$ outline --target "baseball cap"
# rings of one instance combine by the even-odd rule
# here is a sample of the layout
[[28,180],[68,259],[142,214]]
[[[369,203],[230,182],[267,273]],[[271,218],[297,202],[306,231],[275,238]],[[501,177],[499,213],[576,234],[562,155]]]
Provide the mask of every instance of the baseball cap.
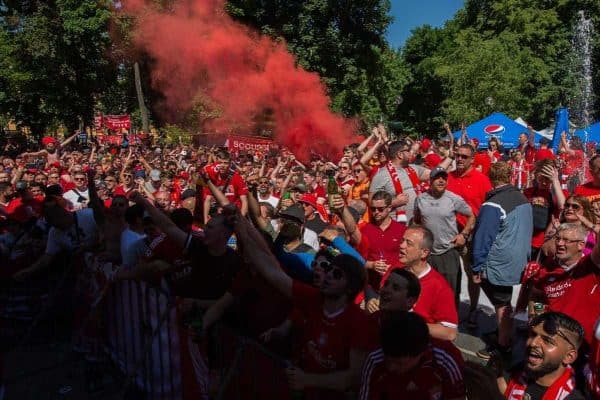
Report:
[[438,166],[442,161],[442,158],[437,154],[433,153],[425,156],[424,160],[427,167],[431,169],[432,169]]
[[446,178],[448,177],[448,173],[445,169],[440,167],[437,167],[430,171],[430,180],[436,179],[438,177],[442,176]]
[[134,173],[134,177],[137,178],[145,178],[146,176],[145,171],[143,170],[136,170]]
[[316,197],[313,195],[306,193],[304,194],[303,194],[299,200],[299,202],[308,204],[312,206],[316,209],[317,207]]
[[279,211],[278,216],[281,218],[294,220],[303,224],[305,221],[304,211],[299,204],[295,204],[283,210]]
[[181,202],[182,201],[188,198],[192,197],[196,197],[196,191],[193,189],[187,189],[183,191],[180,197]]
[[161,179],[161,174],[159,170],[155,169],[152,169],[149,175],[151,180],[154,181],[160,181]]

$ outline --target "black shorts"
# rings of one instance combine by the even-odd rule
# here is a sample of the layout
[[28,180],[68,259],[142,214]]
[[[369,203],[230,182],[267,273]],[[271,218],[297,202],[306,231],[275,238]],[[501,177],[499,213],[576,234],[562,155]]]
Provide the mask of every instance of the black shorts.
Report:
[[512,296],[513,290],[513,286],[503,286],[495,285],[491,283],[486,279],[482,279],[481,288],[489,299],[493,306],[497,308],[511,305]]

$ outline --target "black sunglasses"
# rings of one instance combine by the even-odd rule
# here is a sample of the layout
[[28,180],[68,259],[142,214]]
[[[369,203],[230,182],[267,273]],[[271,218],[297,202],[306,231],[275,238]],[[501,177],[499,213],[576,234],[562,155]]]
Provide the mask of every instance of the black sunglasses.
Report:
[[461,159],[468,159],[472,157],[469,155],[462,154],[458,154],[455,156]]
[[560,326],[558,322],[555,318],[549,317],[551,318],[545,317],[543,314],[537,318],[533,319],[530,324],[530,329],[537,325],[541,323],[544,331],[550,335],[554,336],[555,335],[559,336],[572,346],[575,350],[578,347],[569,339],[565,333],[560,330]]
[[574,203],[565,203],[564,206],[565,209],[572,208],[573,210],[577,210],[581,209],[581,205]]
[[331,271],[332,272],[332,276],[335,280],[339,280],[343,278],[345,275],[344,271],[337,267],[336,267],[329,262],[327,261],[322,261],[318,263],[316,261],[312,261],[311,266],[313,269],[318,266],[323,269],[326,274],[330,272]]

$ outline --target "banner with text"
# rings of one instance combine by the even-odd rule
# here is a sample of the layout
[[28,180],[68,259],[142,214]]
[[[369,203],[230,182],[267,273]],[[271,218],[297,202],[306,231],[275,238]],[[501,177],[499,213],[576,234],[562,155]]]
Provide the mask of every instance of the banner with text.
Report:
[[274,146],[274,142],[270,139],[254,137],[232,135],[228,135],[227,146],[230,152],[234,153],[238,153],[241,151],[251,151],[263,153],[263,154],[267,152]]

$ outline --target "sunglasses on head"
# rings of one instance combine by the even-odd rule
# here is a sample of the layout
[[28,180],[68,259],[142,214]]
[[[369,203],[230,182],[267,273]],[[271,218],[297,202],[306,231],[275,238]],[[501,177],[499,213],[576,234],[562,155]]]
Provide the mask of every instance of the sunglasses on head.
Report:
[[573,348],[577,349],[577,346],[569,339],[565,333],[561,331],[559,322],[553,317],[548,317],[544,318],[544,313],[541,316],[532,320],[530,324],[530,329],[537,325],[541,323],[544,331],[548,334],[553,336],[555,335],[559,336],[572,346]]

